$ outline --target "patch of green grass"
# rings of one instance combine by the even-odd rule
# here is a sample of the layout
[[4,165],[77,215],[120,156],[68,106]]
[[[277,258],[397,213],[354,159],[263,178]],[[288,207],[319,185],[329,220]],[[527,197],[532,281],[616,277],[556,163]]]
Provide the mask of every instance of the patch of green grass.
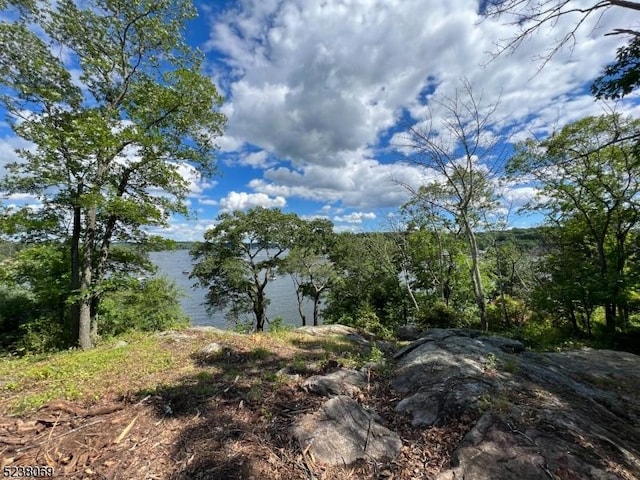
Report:
[[514,358],[508,357],[510,358],[505,358],[502,363],[502,370],[508,373],[514,374],[519,372],[520,370],[520,366],[517,360]]
[[214,375],[207,371],[202,370],[204,371],[199,371],[195,376],[196,380],[200,382],[213,381],[215,377],[214,376]]
[[256,384],[253,384],[249,389],[246,395],[248,400],[252,402],[258,402],[263,398],[263,394],[262,390],[260,386]]
[[498,411],[505,411],[509,409],[512,403],[508,397],[504,394],[498,393],[492,394],[494,395],[484,394],[479,400],[479,408],[481,412]]
[[272,352],[266,348],[260,347],[254,347],[249,353],[249,357],[253,360],[263,360],[267,358],[272,355]]
[[18,358],[5,358],[0,361],[0,378],[7,379],[0,387],[0,411],[4,410],[18,413],[37,408],[47,402],[55,399],[95,401],[107,392],[116,389],[121,385],[134,384],[144,380],[146,376],[169,369],[174,365],[173,355],[161,348],[157,339],[153,337],[140,335],[129,335],[126,339],[130,344],[125,347],[113,348],[113,342],[106,343],[88,351],[70,350],[48,355],[27,356]]

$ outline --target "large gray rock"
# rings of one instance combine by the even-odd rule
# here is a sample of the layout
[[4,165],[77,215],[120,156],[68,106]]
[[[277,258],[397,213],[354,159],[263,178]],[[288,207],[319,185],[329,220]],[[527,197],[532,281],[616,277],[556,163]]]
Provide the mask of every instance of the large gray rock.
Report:
[[310,392],[323,396],[347,395],[352,396],[360,392],[361,389],[366,387],[368,376],[364,373],[360,371],[349,369],[341,369],[326,375],[315,375],[308,378],[303,384],[303,388]]
[[307,452],[315,463],[329,465],[348,465],[360,459],[379,461],[393,459],[398,455],[402,447],[402,443],[398,435],[382,425],[382,420],[377,413],[365,409],[354,400],[347,396],[337,396],[325,402],[318,412],[306,415],[297,421],[292,428],[293,437],[298,441],[303,452]]
[[337,335],[342,336],[356,343],[364,345],[369,345],[370,342],[359,333],[355,328],[338,324],[326,324],[328,325],[312,326],[304,326],[296,328],[295,331],[315,336],[333,336]]
[[200,350],[200,356],[204,358],[210,359],[215,357],[219,355],[225,351],[225,347],[218,343],[214,342],[207,345]]
[[403,341],[413,341],[419,339],[424,329],[414,324],[409,324],[407,325],[401,325],[396,328],[396,339]]
[[441,473],[437,480],[470,479],[478,480],[586,479],[640,478],[640,357],[627,353],[602,350],[586,350],[551,353],[523,352],[522,344],[509,339],[485,336],[477,331],[433,329],[424,333],[422,337],[397,353],[395,357],[398,361],[392,387],[401,398],[395,411],[410,414],[413,426],[444,424],[464,412],[479,419],[454,452],[450,467]]

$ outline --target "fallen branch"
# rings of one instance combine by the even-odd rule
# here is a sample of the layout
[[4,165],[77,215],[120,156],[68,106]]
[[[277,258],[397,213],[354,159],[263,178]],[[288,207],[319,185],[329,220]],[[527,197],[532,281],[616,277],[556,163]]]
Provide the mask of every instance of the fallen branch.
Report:
[[34,444],[33,445],[16,450],[16,454],[17,453],[39,447],[51,440],[56,440],[80,430],[99,423],[104,423],[104,420],[97,420],[80,426],[69,431],[52,438],[48,438],[41,442]]
[[124,429],[114,442],[115,444],[119,444],[130,431],[139,417],[138,413],[133,419]]

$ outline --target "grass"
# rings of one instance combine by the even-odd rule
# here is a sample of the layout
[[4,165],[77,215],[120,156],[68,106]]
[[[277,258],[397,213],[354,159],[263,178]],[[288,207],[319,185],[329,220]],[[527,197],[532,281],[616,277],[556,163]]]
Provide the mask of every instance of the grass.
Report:
[[98,400],[107,392],[116,394],[121,393],[121,385],[144,385],[146,379],[155,374],[173,368],[177,362],[173,354],[161,348],[157,338],[139,335],[127,335],[128,347],[114,348],[111,342],[88,351],[71,350],[48,355],[27,356],[18,358],[6,358],[0,361],[0,378],[7,379],[0,386],[0,410],[18,413],[36,408],[53,399],[92,401]]
[[[170,337],[145,334],[130,334],[110,341],[88,351],[72,350],[44,355],[0,358],[0,409],[0,414],[20,414],[32,411],[52,400],[67,400],[90,404],[99,400],[118,399],[137,392],[152,392],[160,388],[179,384],[189,378],[200,393],[204,395],[211,392],[218,380],[242,383],[248,390],[248,398],[258,402],[265,389],[282,380],[275,373],[284,365],[296,368],[333,359],[346,366],[359,366],[371,357],[379,357],[379,351],[371,355],[346,339],[338,337],[313,337],[295,332],[279,331],[271,333],[245,335],[199,332],[190,340],[175,340]],[[197,353],[210,342],[222,343],[232,351],[230,358],[223,355],[205,363]],[[128,345],[120,347],[114,346],[118,340],[125,340]]]

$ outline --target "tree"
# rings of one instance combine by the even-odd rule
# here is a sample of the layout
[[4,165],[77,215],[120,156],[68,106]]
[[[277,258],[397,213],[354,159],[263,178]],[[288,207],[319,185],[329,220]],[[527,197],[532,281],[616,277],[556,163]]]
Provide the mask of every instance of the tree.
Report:
[[284,213],[277,209],[268,209],[257,207],[244,212],[223,213],[217,219],[218,223],[205,233],[205,241],[194,248],[192,255],[197,262],[194,267],[192,277],[197,279],[197,285],[208,289],[207,300],[210,308],[222,308],[231,307],[230,315],[253,312],[256,331],[263,331],[266,318],[266,309],[268,302],[265,289],[278,270],[283,264],[288,250],[294,247],[297,233],[300,229],[300,219],[294,213]]
[[397,252],[398,246],[390,235],[383,233],[368,233],[364,234],[341,233],[337,237],[329,256],[339,275],[329,293],[326,307],[323,313],[326,322],[344,322],[372,330],[385,329],[394,325],[406,322],[408,309],[406,292],[401,283]]
[[2,186],[8,193],[26,192],[37,197],[43,205],[39,212],[28,208],[3,212],[4,224],[13,227],[6,232],[23,239],[57,237],[67,242],[70,254],[70,287],[75,298],[72,310],[72,335],[83,349],[92,346],[92,333],[98,332],[97,315],[100,298],[100,284],[107,276],[113,240],[141,241],[146,236],[142,227],[166,225],[171,213],[186,213],[185,199],[190,184],[181,173],[186,170],[206,175],[213,173],[215,138],[221,134],[225,119],[218,109],[222,101],[212,81],[201,73],[203,56],[189,48],[184,39],[185,23],[197,13],[189,0],[91,0],[85,1],[62,0],[58,2],[2,2],[16,21],[0,23],[0,79],[4,95],[0,98],[16,134],[35,145],[33,149],[19,151],[22,161],[11,165]]
[[[607,327],[611,334],[615,331],[618,315],[624,315],[631,285],[628,262],[634,256],[630,244],[632,233],[640,220],[640,158],[636,139],[640,132],[640,121],[613,114],[599,117],[589,117],[569,125],[545,140],[529,140],[518,146],[516,155],[508,163],[508,172],[535,180],[541,188],[539,201],[529,207],[544,212],[550,225],[565,229],[577,230],[584,237],[582,258],[586,264],[575,271],[573,275],[594,270],[598,272],[597,291],[590,290],[589,299],[598,298],[598,304],[604,307]],[[585,285],[592,285],[589,278],[581,278]],[[560,258],[561,266],[567,267],[571,264]]]
[[552,316],[557,320],[568,321],[574,334],[586,333],[587,337],[592,335],[592,320],[596,307],[602,304],[600,296],[603,291],[597,263],[593,261],[593,245],[589,237],[584,235],[584,228],[579,219],[573,219],[560,228],[550,228],[545,236],[546,251],[544,256],[537,266],[534,281],[534,288],[531,295],[533,307],[537,310]]
[[621,47],[617,50],[616,57],[616,61],[606,66],[602,74],[593,83],[591,89],[596,98],[617,99],[621,98],[635,90],[640,84],[640,37],[634,37],[628,44]]
[[[517,33],[500,45],[497,54],[512,53],[528,38],[545,26],[553,27],[563,18],[574,17],[575,21],[570,28],[559,37],[547,52],[540,54],[544,66],[552,57],[566,46],[573,48],[577,41],[577,33],[589,18],[601,16],[606,10],[617,7],[633,11],[640,11],[640,2],[624,0],[598,0],[593,2],[591,6],[583,6],[574,0],[490,0],[485,2],[481,14],[491,17],[507,18],[509,24],[517,26]],[[597,98],[621,98],[640,85],[640,31],[635,27],[620,27],[604,35],[626,35],[631,37],[628,44],[618,48],[615,62],[608,65],[592,85],[592,91]]]
[[304,313],[303,304],[305,298],[311,298],[313,305],[313,324],[318,326],[319,318],[319,309],[321,301],[336,280],[337,275],[333,264],[328,257],[328,253],[332,247],[334,242],[333,224],[329,220],[321,219],[302,221],[292,248],[288,254],[281,270],[290,275],[296,287],[296,293],[299,313],[302,321],[302,326],[306,325],[306,317]]
[[499,148],[500,136],[496,134],[497,126],[494,119],[497,103],[484,105],[481,97],[476,99],[469,83],[465,81],[462,92],[456,91],[455,96],[436,100],[436,104],[442,109],[444,117],[441,125],[434,125],[433,113],[425,126],[419,124],[410,128],[404,147],[410,149],[412,162],[423,167],[432,180],[416,190],[410,189],[412,196],[411,202],[414,208],[422,209],[443,219],[453,221],[459,228],[466,240],[471,261],[469,271],[475,299],[483,328],[489,328],[486,319],[486,296],[483,288],[480,264],[480,255],[475,232],[495,207],[494,178],[502,163],[502,154]]

